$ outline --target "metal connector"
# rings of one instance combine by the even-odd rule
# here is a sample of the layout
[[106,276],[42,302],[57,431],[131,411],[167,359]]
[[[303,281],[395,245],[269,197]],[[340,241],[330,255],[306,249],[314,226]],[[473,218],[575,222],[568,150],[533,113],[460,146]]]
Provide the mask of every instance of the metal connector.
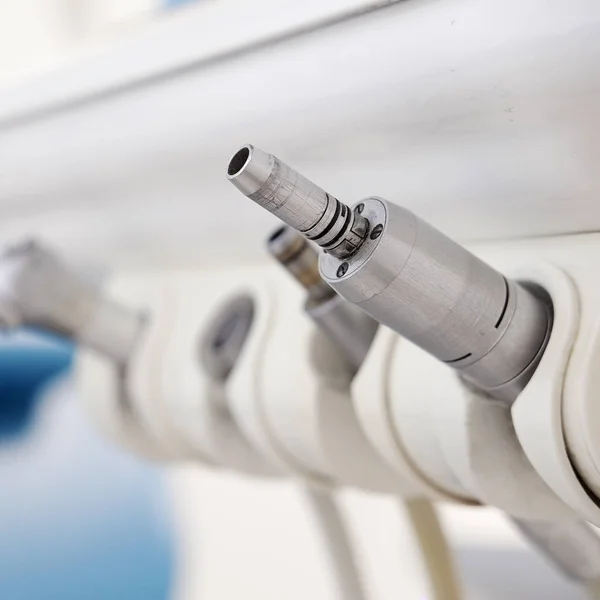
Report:
[[275,157],[247,144],[231,158],[227,171],[227,177],[241,192],[334,256],[340,258],[345,258],[354,254],[366,238],[369,230],[369,222],[357,211],[353,211],[347,206]]
[[[545,348],[552,322],[551,303],[543,291],[509,279],[406,209],[375,197],[365,199],[351,209],[274,157],[251,146],[245,146],[233,156],[228,169],[228,177],[242,192],[308,238],[317,241],[328,251],[320,255],[320,271],[323,278],[337,293],[366,312],[379,322],[388,326],[461,373],[463,377],[492,396],[509,401],[515,398],[530,378]],[[330,238],[331,232],[336,232],[334,247]]]
[[337,295],[333,289],[323,280],[319,272],[318,263],[318,254],[306,239],[288,226],[282,226],[273,232],[267,241],[267,248],[269,252],[306,290],[309,304],[318,304]]
[[370,347],[378,327],[378,323],[363,311],[339,296],[321,277],[318,267],[318,254],[314,247],[301,235],[288,226],[279,227],[267,240],[267,249],[282,265],[307,291],[305,311],[316,324],[338,347],[355,371],[360,367]]
[[30,241],[8,249],[0,257],[0,326],[6,329],[21,326],[38,327],[68,337],[104,354],[119,364],[126,364],[143,327],[144,318],[142,314],[122,306],[105,297],[99,288],[68,266],[51,252],[36,242]]

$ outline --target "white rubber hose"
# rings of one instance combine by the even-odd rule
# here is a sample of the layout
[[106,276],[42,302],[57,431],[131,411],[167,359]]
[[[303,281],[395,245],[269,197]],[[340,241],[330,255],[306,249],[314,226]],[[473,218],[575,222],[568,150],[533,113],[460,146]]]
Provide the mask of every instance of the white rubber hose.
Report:
[[315,488],[308,488],[306,495],[307,499],[315,516],[329,555],[339,593],[340,600],[367,600],[367,595],[364,589],[364,585],[354,553],[350,534],[344,518],[332,494],[328,491]]
[[[451,550],[434,506],[427,500],[412,500],[401,502],[413,530],[418,549],[425,567],[432,595],[430,600],[461,600],[461,591]],[[307,498],[317,521],[329,554],[340,596],[344,600],[366,600],[367,596],[357,562],[353,551],[351,538],[343,516],[330,492],[317,489],[308,489]]]
[[408,515],[428,576],[433,600],[460,600],[462,593],[451,549],[434,505],[426,500],[403,500],[402,505]]

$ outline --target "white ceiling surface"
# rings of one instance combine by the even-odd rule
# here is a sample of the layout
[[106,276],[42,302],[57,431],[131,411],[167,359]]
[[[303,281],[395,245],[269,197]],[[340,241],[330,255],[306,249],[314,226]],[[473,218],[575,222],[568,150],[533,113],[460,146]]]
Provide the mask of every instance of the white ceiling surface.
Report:
[[[380,195],[405,205],[451,234],[467,240],[600,230],[600,69],[600,4],[592,0],[407,0],[399,4],[312,33],[197,68],[165,80],[94,98],[93,74],[123,63],[135,47],[115,48],[100,59],[57,73],[53,78],[0,95],[0,238],[12,240],[26,234],[39,235],[83,261],[153,264],[253,260],[262,255],[262,238],[275,221],[232,187],[223,176],[229,156],[247,141],[278,155],[342,199],[352,202],[366,195]],[[28,118],[26,113],[76,100],[79,93],[93,97],[66,110]],[[165,33],[156,42],[169,46]]]

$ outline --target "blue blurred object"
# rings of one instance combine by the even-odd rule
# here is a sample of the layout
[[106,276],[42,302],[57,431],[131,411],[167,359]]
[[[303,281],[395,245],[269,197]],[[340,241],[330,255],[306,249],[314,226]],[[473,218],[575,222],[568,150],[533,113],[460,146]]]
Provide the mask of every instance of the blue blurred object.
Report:
[[0,339],[0,418],[3,442],[0,447],[0,599],[8,600],[167,600],[172,587],[175,541],[161,472],[103,441],[90,424],[65,373],[72,361],[73,347],[53,338],[18,337],[13,342],[9,337]]
[[0,337],[1,341],[0,346],[0,441],[23,434],[29,426],[37,401],[43,396],[39,393],[48,382],[68,369],[72,362],[73,346],[70,342],[49,336],[41,336],[39,341],[32,338],[29,343],[18,338],[15,343],[8,334]]
[[166,9],[170,9],[179,7],[185,5],[194,3],[200,1],[198,0],[163,0],[163,4]]

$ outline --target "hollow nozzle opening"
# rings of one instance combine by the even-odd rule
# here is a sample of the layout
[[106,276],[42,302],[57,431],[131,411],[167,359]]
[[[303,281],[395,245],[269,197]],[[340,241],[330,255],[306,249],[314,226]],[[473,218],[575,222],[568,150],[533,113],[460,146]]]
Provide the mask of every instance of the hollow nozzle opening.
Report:
[[227,173],[229,177],[233,177],[237,175],[244,167],[248,161],[250,157],[250,148],[247,146],[242,147],[231,159],[228,166]]
[[227,177],[244,195],[251,196],[260,190],[270,177],[274,166],[274,157],[250,145],[246,145],[239,149],[231,158],[227,170]]
[[284,262],[293,257],[305,247],[307,243],[304,237],[296,232],[291,228],[285,225],[276,229],[267,239],[267,248],[272,255],[279,260]]

